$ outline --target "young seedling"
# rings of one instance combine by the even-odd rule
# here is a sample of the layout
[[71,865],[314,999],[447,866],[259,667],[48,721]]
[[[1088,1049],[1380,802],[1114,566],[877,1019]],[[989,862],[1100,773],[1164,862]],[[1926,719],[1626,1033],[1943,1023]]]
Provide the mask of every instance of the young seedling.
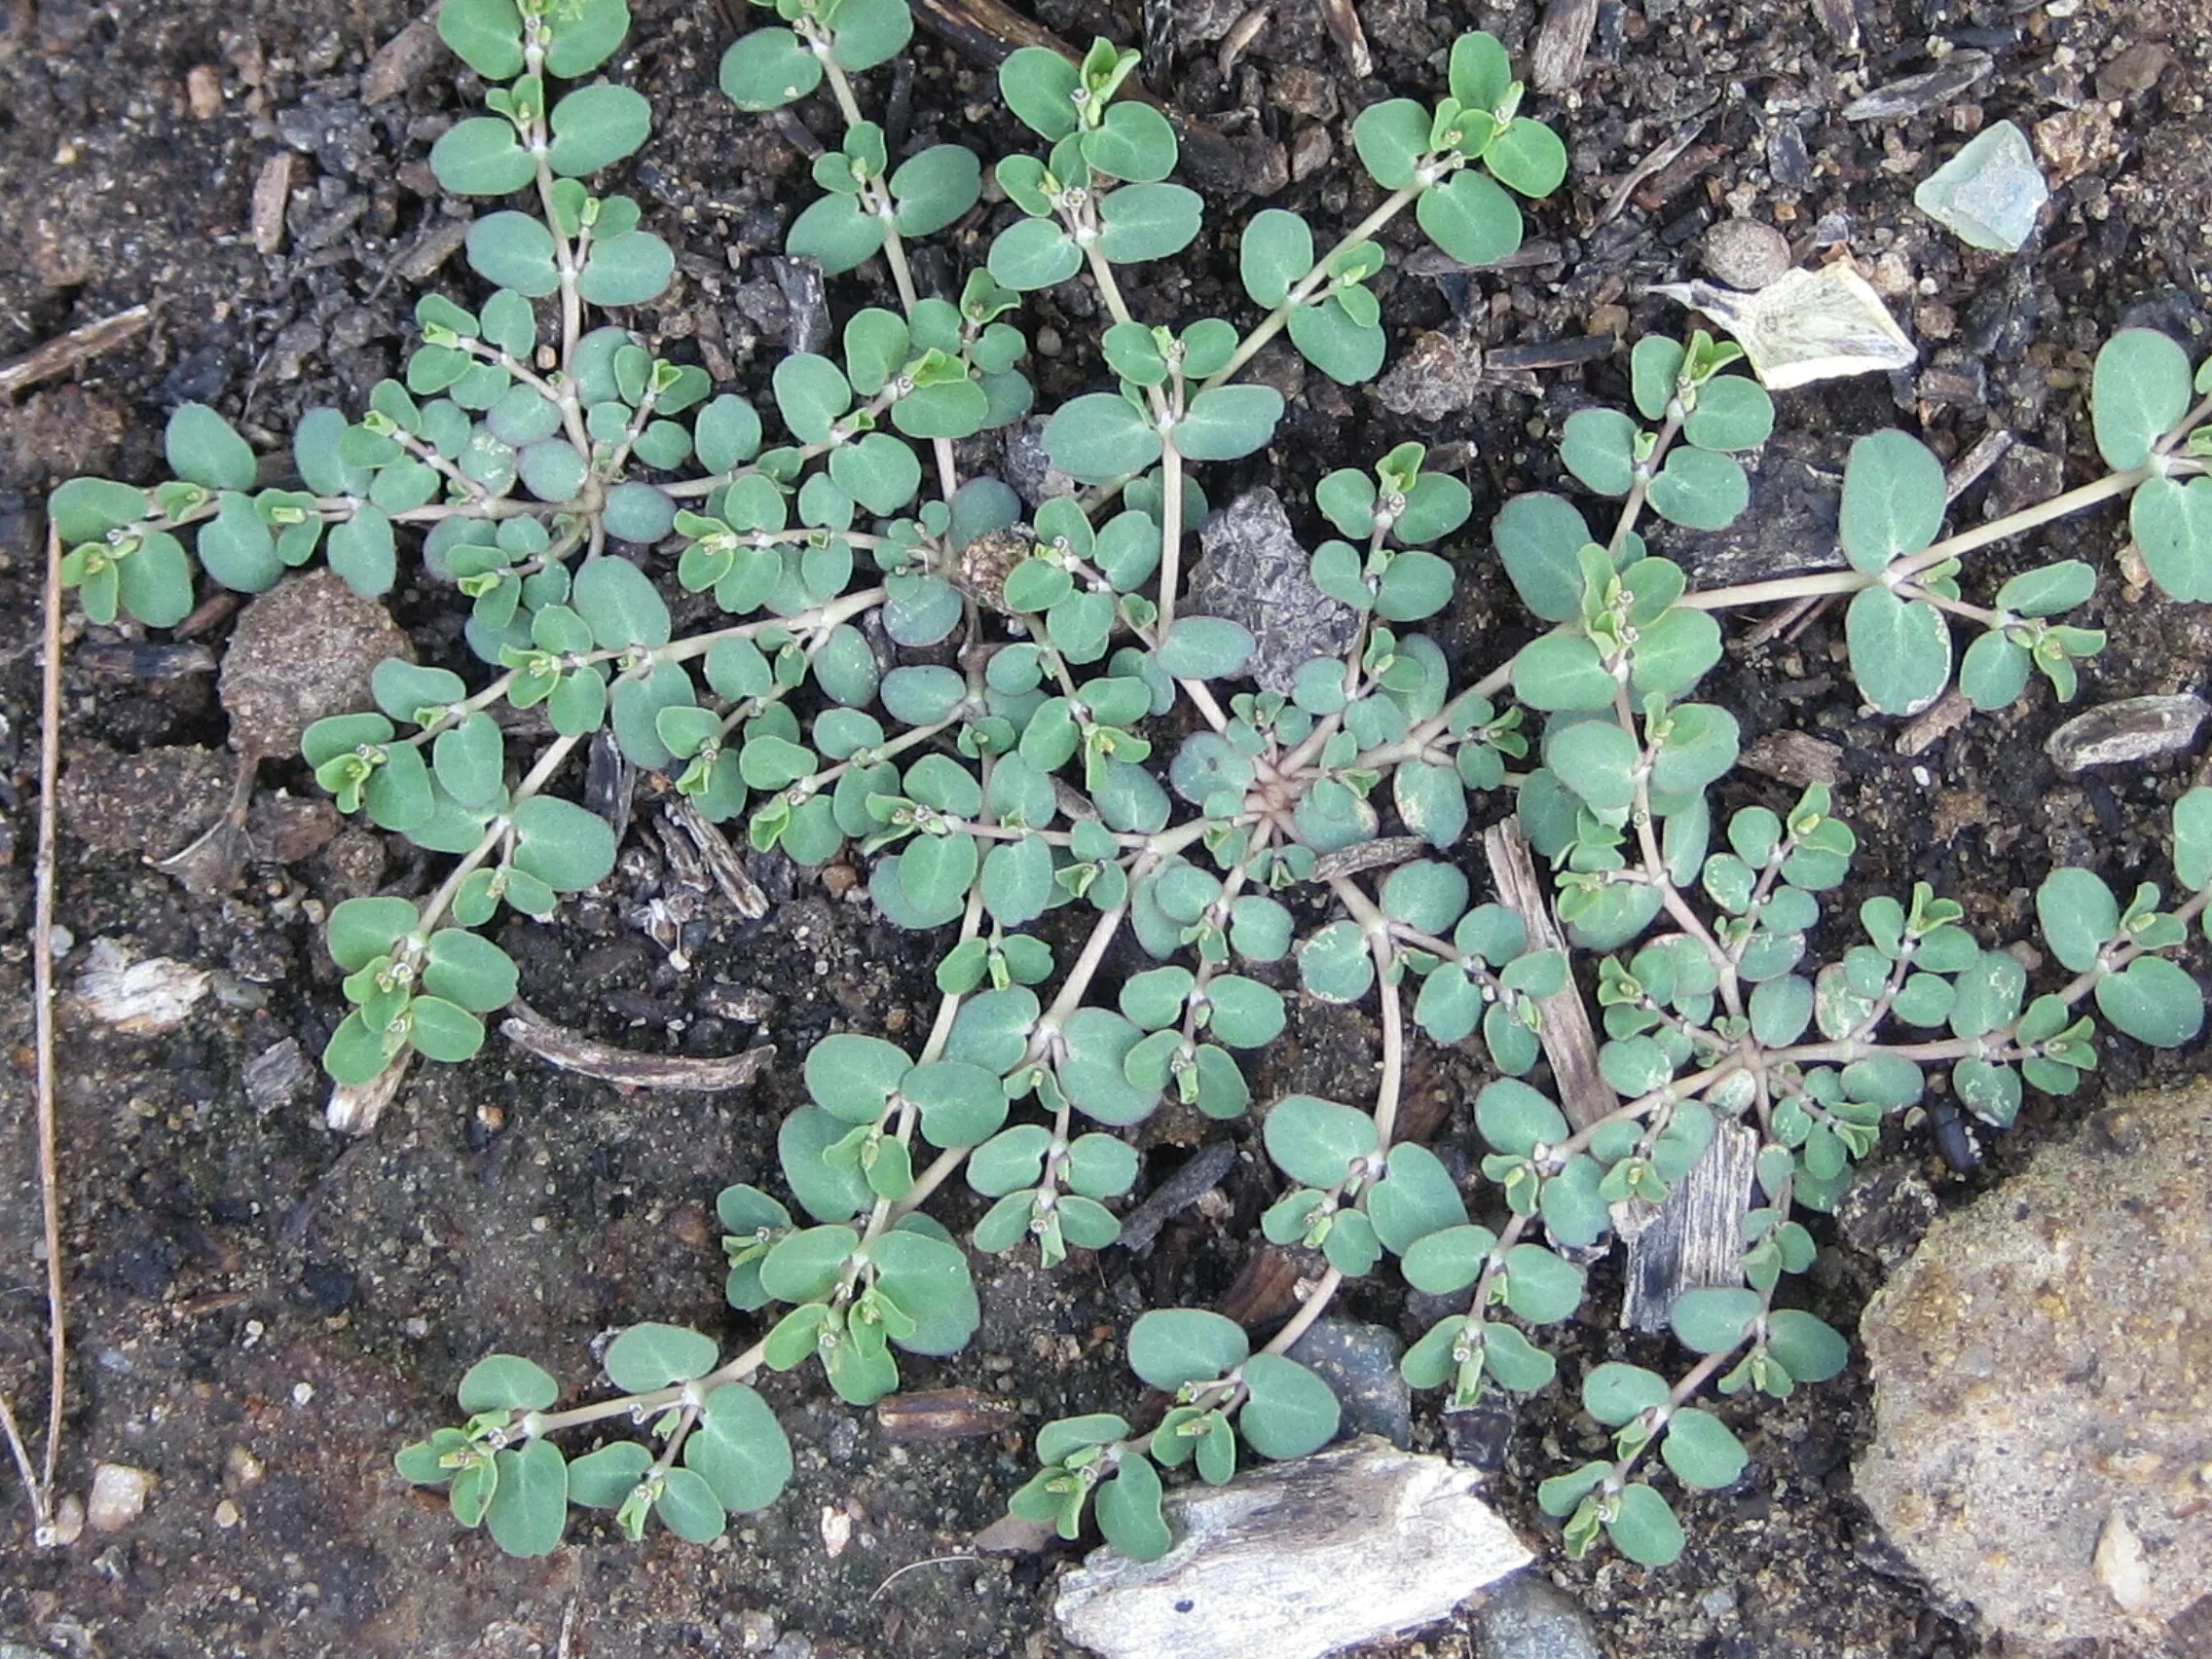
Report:
[[[1253,634],[1187,605],[1181,565],[1209,465],[1267,455],[1285,409],[1239,373],[1276,337],[1346,385],[1381,371],[1383,233],[1404,214],[1448,255],[1479,267],[1517,249],[1523,209],[1561,185],[1567,156],[1487,34],[1456,41],[1439,101],[1387,100],[1353,125],[1373,206],[1326,250],[1300,215],[1264,208],[1239,240],[1239,317],[1167,315],[1123,279],[1187,253],[1204,227],[1168,122],[1128,94],[1135,54],[1015,52],[999,75],[1005,104],[1039,143],[992,166],[1005,204],[982,207],[982,159],[949,142],[894,155],[856,80],[908,46],[905,0],[784,0],[721,60],[722,91],[755,112],[826,91],[844,125],[785,244],[834,277],[880,260],[895,303],[851,312],[832,350],[777,361],[763,411],[592,313],[655,299],[675,265],[631,200],[591,184],[647,141],[645,101],[602,80],[629,23],[622,0],[445,0],[439,32],[489,90],[430,152],[447,190],[502,201],[466,239],[482,295],[417,306],[418,346],[358,419],[317,410],[292,445],[301,487],[259,488],[255,456],[212,410],[177,412],[164,484],[70,483],[50,503],[89,617],[168,627],[190,610],[196,574],[254,592],[317,557],[364,595],[394,584],[402,532],[421,533],[421,571],[465,600],[472,670],[385,662],[368,710],[310,725],[301,754],[337,805],[451,862],[427,898],[356,898],[332,909],[327,940],[350,1007],[323,1057],[342,1087],[388,1088],[412,1055],[464,1061],[519,987],[516,964],[481,932],[505,908],[539,917],[611,871],[619,830],[555,791],[599,733],[715,820],[808,867],[852,849],[880,914],[939,944],[937,1012],[917,1047],[840,1032],[806,1054],[807,1101],[779,1126],[780,1188],[722,1192],[728,1301],[757,1335],[732,1358],[707,1334],[647,1321],[618,1334],[603,1359],[610,1393],[565,1409],[550,1372],[497,1354],[462,1378],[457,1422],[403,1450],[398,1466],[514,1554],[555,1548],[573,1504],[702,1541],[777,1496],[793,1468],[761,1374],[812,1369],[854,1406],[897,1390],[906,1362],[960,1350],[980,1318],[968,1252],[1034,1248],[1047,1267],[1113,1243],[1140,1163],[1123,1132],[1171,1100],[1227,1123],[1254,1107],[1241,1059],[1286,1028],[1288,991],[1374,1010],[1382,1047],[1372,1098],[1268,1102],[1258,1139],[1282,1181],[1264,1236],[1319,1253],[1315,1292],[1266,1343],[1202,1309],[1151,1309],[1129,1331],[1130,1367],[1170,1403],[1145,1426],[1104,1412],[1045,1425],[1014,1511],[1150,1558],[1168,1548],[1161,1472],[1307,1455],[1338,1430],[1337,1400],[1289,1351],[1346,1282],[1395,1265],[1416,1289],[1467,1300],[1406,1351],[1405,1378],[1455,1402],[1549,1386],[1558,1365],[1530,1333],[1573,1315],[1614,1201],[1664,1199],[1728,1120],[1756,1132],[1758,1202],[1745,1221],[1744,1288],[1690,1292],[1674,1309],[1684,1375],[1605,1364],[1581,1383],[1615,1451],[1543,1486],[1575,1553],[1603,1534],[1639,1563],[1672,1560],[1683,1536],[1647,1454],[1692,1490],[1731,1484],[1746,1455],[1701,1392],[1784,1394],[1846,1364],[1843,1338],[1777,1297],[1814,1253],[1800,1211],[1830,1206],[1889,1118],[1924,1099],[1932,1072],[1978,1118],[2009,1124],[2026,1087],[2063,1093],[2098,1059],[2086,1004],[2134,1039],[2171,1047],[2196,1035],[2202,995],[2169,957],[2212,900],[2212,791],[2176,806],[2177,908],[2145,887],[2124,909],[2091,871],[2054,872],[2037,907],[2061,981],[2043,991],[1927,887],[1860,906],[1861,944],[1821,927],[1856,845],[1824,790],[1714,819],[1709,793],[1739,760],[1735,718],[1693,694],[1722,653],[1718,609],[1811,595],[1846,595],[1852,671],[1874,708],[1910,713],[1951,682],[1953,615],[1979,628],[1957,672],[1975,704],[2009,703],[2037,667],[2065,694],[2102,636],[2053,620],[2090,598],[2094,571],[2072,560],[2011,579],[1986,608],[1959,597],[1972,550],[2122,495],[2152,575],[2177,598],[2212,597],[2204,402],[2172,343],[2130,330],[2101,354],[2091,403],[2107,478],[1947,538],[1941,469],[1901,432],[1861,439],[1843,485],[1844,570],[1701,593],[1644,539],[1737,518],[1775,407],[1711,337],[1637,344],[1629,413],[1591,409],[1565,423],[1563,463],[1608,505],[1602,535],[1562,496],[1521,496],[1471,538],[1472,493],[1412,443],[1317,480],[1311,581],[1357,617],[1348,645],[1258,690]],[[1032,412],[1022,295],[1088,282],[1112,385],[1051,410],[1044,449],[1082,493],[1025,507],[1001,479],[964,475],[958,443]],[[1471,1192],[1396,1129],[1410,1034],[1481,1047],[1496,1075],[1473,1103],[1483,1182]],[[1569,951],[1533,946],[1520,914],[1478,894],[1453,855],[1472,821],[1512,807],[1552,869]],[[1533,1085],[1546,1001],[1573,986],[1601,1009],[1611,1111],[1580,1129]],[[1475,670],[1420,631],[1491,551],[1545,634]],[[969,261],[944,293],[924,292],[908,243],[946,232]],[[1363,867],[1340,858],[1389,829],[1419,849]],[[966,1245],[924,1211],[962,1179]],[[542,712],[548,738],[515,738],[498,705]],[[557,1435],[640,1428],[569,1458]]]

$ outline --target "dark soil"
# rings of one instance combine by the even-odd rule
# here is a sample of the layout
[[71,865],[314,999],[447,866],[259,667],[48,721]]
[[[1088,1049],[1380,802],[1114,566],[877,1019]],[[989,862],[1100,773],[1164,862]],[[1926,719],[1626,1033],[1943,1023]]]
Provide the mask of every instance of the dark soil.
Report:
[[[1247,1152],[1215,1206],[1175,1220],[1144,1261],[1115,1250],[1050,1274],[985,1262],[983,1332],[968,1352],[910,1381],[999,1395],[1018,1414],[998,1437],[906,1448],[796,1377],[769,1384],[800,1455],[793,1487],[717,1548],[623,1544],[593,1521],[548,1560],[510,1562],[390,1474],[390,1450],[440,1420],[461,1369],[495,1346],[533,1354],[580,1388],[601,1333],[643,1316],[728,1331],[710,1205],[719,1185],[767,1176],[795,1067],[738,1096],[631,1095],[549,1072],[499,1045],[469,1066],[424,1070],[371,1140],[336,1141],[312,1083],[246,1091],[292,1041],[312,1062],[341,1006],[316,922],[343,896],[424,880],[412,853],[319,819],[303,773],[270,762],[255,811],[311,857],[259,866],[231,898],[197,901],[141,862],[223,793],[225,726],[207,671],[152,678],[79,644],[65,681],[71,803],[58,910],[80,952],[97,939],[216,972],[214,991],[178,1034],[131,1038],[64,1010],[61,1163],[73,1335],[64,1486],[82,1493],[95,1459],[145,1467],[160,1486],[129,1529],[36,1553],[11,1498],[0,1573],[0,1651],[113,1655],[1050,1655],[1051,1559],[977,1559],[968,1541],[1023,1475],[1027,1436],[1046,1417],[1130,1403],[1119,1339],[1138,1309],[1217,1300],[1241,1270],[1271,1178]],[[1964,522],[2090,476],[2082,389],[2092,349],[2122,321],[2152,321],[2201,344],[2212,206],[2206,32],[2192,0],[2034,7],[1930,0],[1605,0],[1581,81],[1534,108],[1567,134],[1575,170],[1510,272],[1385,276],[1397,377],[1348,395],[1278,351],[1259,371],[1295,395],[1274,456],[1295,516],[1319,474],[1417,434],[1464,462],[1483,521],[1509,493],[1558,481],[1550,432],[1579,399],[1623,396],[1626,354],[1529,375],[1511,350],[1681,326],[1645,286],[1690,275],[1699,232],[1734,210],[1769,218],[1800,252],[1844,243],[1923,348],[1919,369],[1781,397],[1784,430],[1731,548],[1660,541],[1685,559],[1786,571],[1816,541],[1851,436],[1900,422],[1952,457],[2000,427],[2019,446],[1956,510]],[[412,19],[396,0],[238,9],[197,0],[21,0],[0,32],[0,184],[15,257],[0,262],[0,354],[145,300],[159,308],[151,333],[23,399],[0,428],[0,1004],[10,1049],[0,1205],[0,1388],[39,1416],[43,1345],[30,1148],[28,971],[43,493],[74,472],[152,479],[166,410],[205,399],[270,447],[313,405],[355,406],[399,362],[406,313],[425,284],[471,284],[423,157],[463,99],[441,52],[370,59]],[[1964,901],[1985,938],[2023,938],[2035,885],[2054,859],[2089,860],[2118,883],[2158,878],[2181,761],[2059,780],[2041,748],[2061,715],[2044,688],[1906,756],[1893,722],[1861,715],[1830,616],[1797,638],[1738,650],[1710,689],[1755,738],[1804,732],[1828,744],[1863,852],[1845,904],[1926,878]],[[1552,1560],[1616,1653],[1770,1659],[1994,1653],[1903,1573],[1850,1493],[1871,1403],[1860,1371],[1752,1417],[1731,1406],[1756,1459],[1743,1492],[1684,1504],[1690,1550],[1671,1570]],[[763,863],[769,915],[696,924],[682,973],[634,920],[665,871],[642,833],[605,894],[501,935],[542,1013],[634,1047],[734,1053],[750,1034],[727,1011],[757,992],[763,1033],[791,1057],[834,1027],[899,1034],[928,1011],[930,949],[884,927],[849,885]],[[1241,0],[1184,0],[1177,65],[1154,89],[1230,135],[1235,163],[1203,175],[1214,228],[1200,255],[1131,284],[1140,313],[1246,315],[1232,252],[1252,187],[1335,228],[1374,199],[1349,158],[1348,115],[1381,95],[1440,86],[1439,51],[1464,26],[1526,40],[1534,6],[1357,0],[1378,73],[1355,86],[1313,0],[1285,0],[1225,75],[1218,43]],[[762,263],[810,187],[789,134],[723,102],[713,70],[731,26],[714,7],[646,0],[617,73],[654,99],[658,134],[629,182],[680,257],[677,286],[632,324],[751,391],[784,350],[789,309]],[[2011,260],[1967,252],[1909,206],[1911,185],[1982,122],[2009,117],[2040,133],[2056,192],[2040,240]],[[2083,702],[2195,685],[2208,644],[2204,616],[2140,594],[2109,574],[2095,607],[2115,645],[2086,678]],[[1887,1191],[1931,1181],[1945,1203],[2001,1176],[2033,1141],[2120,1088],[2185,1070],[2120,1043],[2077,1100],[2034,1102],[1977,1176],[1947,1174],[1923,1127],[1899,1125],[1878,1159]],[[1010,142],[985,70],[925,39],[896,82],[894,141]],[[1259,1091],[1361,1088],[1376,1033],[1359,1012],[1307,1010],[1259,1066]],[[1530,1538],[1557,1540],[1531,1504],[1534,1480],[1593,1442],[1558,1386],[1521,1408],[1496,1491]],[[1826,1228],[1810,1300],[1848,1329],[1911,1214],[1876,1205],[1846,1236]],[[1994,72],[1949,103],[1892,123],[1847,124],[1850,97],[1924,67],[1932,42],[1992,53]],[[1445,639],[1471,679],[1526,628],[1476,546]],[[1046,400],[1093,377],[1086,298],[1072,286],[1030,307]],[[1462,1150],[1479,1060],[1418,1046],[1412,1090]],[[2110,511],[1988,557],[1990,576],[2069,552],[2112,565],[2123,535]],[[457,624],[438,593],[402,588],[393,607],[426,660],[451,660]],[[1070,38],[1138,34],[1133,3],[1046,0],[1042,15]],[[282,250],[260,254],[249,232],[256,180],[289,156]],[[1598,1296],[1565,1346],[1563,1375],[1627,1352]],[[1615,181],[1689,122],[1698,135],[1601,223]],[[1153,1129],[1147,1179],[1171,1172],[1201,1125]],[[1724,794],[1781,804],[1795,785],[1745,771]],[[1465,1619],[1406,1652],[1470,1653]],[[839,313],[877,296],[866,271],[831,286]],[[1400,1299],[1373,1288],[1349,1310],[1396,1325]],[[198,759],[138,766],[129,757],[160,745],[202,745]],[[1417,1442],[1447,1440],[1428,1399]],[[979,263],[986,224],[953,257]]]

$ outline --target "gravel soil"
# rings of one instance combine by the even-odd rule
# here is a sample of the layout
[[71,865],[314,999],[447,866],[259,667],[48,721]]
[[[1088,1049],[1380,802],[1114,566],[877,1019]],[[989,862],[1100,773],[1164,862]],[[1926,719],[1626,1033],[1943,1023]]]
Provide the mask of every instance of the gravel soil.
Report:
[[[1052,1556],[978,1557],[969,1541],[1024,1475],[1027,1436],[1044,1418],[1132,1402],[1119,1340],[1144,1307],[1218,1301],[1243,1271],[1272,1181],[1246,1124],[1219,1196],[1170,1223],[1150,1254],[1081,1257],[1053,1274],[984,1261],[981,1336],[910,1382],[977,1390],[1013,1409],[996,1434],[905,1446],[798,1376],[768,1383],[799,1456],[792,1489],[715,1547],[625,1543],[590,1520],[551,1558],[511,1562],[389,1472],[391,1449],[439,1422],[461,1370],[494,1346],[532,1354],[580,1389],[608,1329],[649,1316],[749,1339],[721,1303],[713,1196],[727,1181],[772,1179],[774,1127],[798,1099],[794,1064],[737,1095],[629,1094],[545,1069],[498,1043],[467,1066],[423,1070],[372,1138],[343,1143],[322,1127],[312,1064],[343,1005],[316,920],[339,898],[435,879],[419,854],[322,819],[303,768],[268,762],[255,807],[302,856],[257,866],[228,898],[195,898],[142,861],[230,787],[213,664],[230,623],[216,616],[190,650],[148,658],[72,618],[64,711],[67,809],[57,913],[71,935],[215,974],[182,1030],[146,1038],[62,1011],[61,1157],[73,1338],[63,1487],[83,1493],[97,1460],[152,1472],[147,1509],[124,1530],[39,1553],[11,1493],[0,1540],[0,1652],[79,1655],[1051,1655]],[[1954,509],[1962,525],[2093,476],[2083,393],[2093,349],[2121,323],[2151,322],[2203,347],[2212,234],[2211,51],[2200,1],[1603,0],[1580,78],[1530,106],[1567,135],[1574,167],[1507,272],[1444,270],[1406,225],[1381,288],[1394,351],[1380,385],[1347,393],[1275,350],[1255,367],[1292,405],[1271,458],[1208,484],[1218,501],[1265,472],[1309,533],[1312,482],[1410,435],[1447,449],[1477,492],[1477,529],[1510,493],[1557,484],[1556,425],[1586,400],[1626,401],[1625,339],[1683,322],[1647,285],[1693,276],[1705,229],[1741,213],[1775,225],[1799,259],[1855,258],[1922,350],[1916,368],[1788,394],[1745,521],[1722,540],[1668,533],[1656,543],[1705,572],[1780,573],[1825,541],[1849,439],[1898,423],[1952,459],[2000,429],[2014,447]],[[310,406],[357,406],[397,362],[415,296],[476,281],[456,253],[466,212],[437,196],[424,155],[466,101],[453,62],[396,0],[239,7],[195,0],[20,0],[0,17],[0,357],[144,301],[153,326],[0,417],[0,1390],[44,1411],[28,989],[44,493],[75,472],[153,479],[167,409],[202,399],[272,448]],[[1960,899],[1987,940],[2025,938],[2034,887],[2053,861],[2090,862],[2121,889],[2165,875],[2165,808],[2194,776],[2187,756],[2061,779],[2042,751],[2062,714],[2045,687],[1902,754],[1898,723],[1860,712],[1833,613],[1756,645],[1747,616],[1707,694],[1737,712],[1755,758],[1721,794],[1781,805],[1818,766],[1863,844],[1841,906],[1925,879]],[[1564,1385],[1520,1406],[1495,1491],[1618,1656],[1782,1659],[1989,1654],[1965,1608],[1936,1605],[1874,1532],[1850,1485],[1871,1406],[1860,1368],[1756,1415],[1726,1407],[1755,1456],[1741,1490],[1682,1504],[1690,1547],[1674,1568],[1563,1560],[1533,1482],[1597,1443]],[[767,915],[709,911],[684,936],[687,971],[636,919],[667,878],[657,841],[635,832],[615,879],[549,924],[499,931],[546,1016],[635,1048],[729,1054],[758,1034],[793,1059],[833,1028],[899,1035],[929,1015],[931,948],[881,924],[849,878],[757,862]],[[1128,284],[1141,314],[1244,317],[1234,233],[1263,199],[1341,228],[1376,196],[1350,160],[1348,118],[1377,97],[1441,87],[1441,51],[1463,27],[1491,27],[1523,56],[1541,9],[1446,0],[1356,0],[1375,73],[1356,81],[1315,0],[1281,0],[1234,55],[1240,0],[1181,0],[1160,94],[1229,140],[1198,173],[1210,229],[1188,258]],[[732,22],[713,6],[644,0],[618,75],[653,99],[657,133],[627,181],[680,259],[676,286],[629,324],[757,394],[794,321],[767,262],[811,188],[793,129],[731,110],[713,82]],[[2034,1101],[1973,1174],[1947,1170],[1924,1126],[1895,1124],[1850,1223],[1824,1227],[1808,1302],[1846,1329],[1928,1212],[2000,1180],[2029,1143],[2122,1088],[2191,1068],[2116,1043],[2096,1083],[2071,1102]],[[2127,583],[2110,510],[1987,554],[1969,586],[2069,553],[2105,568],[2092,621],[2114,635],[2080,702],[2197,687],[2208,620]],[[1910,206],[1911,187],[1981,125],[2009,117],[2033,133],[2054,193],[2037,240],[2009,259],[1966,250]],[[865,88],[901,144],[1014,145],[985,68],[930,37]],[[1361,1090],[1377,1051],[1369,1014],[1306,1007],[1256,1068],[1256,1092]],[[1477,537],[1442,638],[1471,681],[1529,630]],[[1089,296],[1072,284],[1028,308],[1046,406],[1097,377]],[[1481,1059],[1416,1041],[1409,1094],[1440,1147],[1466,1152]],[[1875,122],[1844,118],[1850,99],[1970,51],[1991,68],[1944,100]],[[1603,1357],[1676,1360],[1611,1329],[1608,1268],[1561,1355],[1567,1380]],[[446,595],[403,579],[391,607],[425,661],[454,661],[459,619]],[[1038,14],[1070,39],[1138,36],[1134,3],[1043,0]],[[1164,1179],[1213,1126],[1171,1119],[1147,1127],[1146,1182]],[[1376,1282],[1347,1310],[1407,1329],[1402,1293]],[[1476,1653],[1470,1615],[1397,1653]],[[838,316],[881,294],[872,267],[830,285]],[[981,261],[989,214],[950,239],[959,269]],[[1417,1445],[1452,1444],[1430,1398],[1417,1407]]]

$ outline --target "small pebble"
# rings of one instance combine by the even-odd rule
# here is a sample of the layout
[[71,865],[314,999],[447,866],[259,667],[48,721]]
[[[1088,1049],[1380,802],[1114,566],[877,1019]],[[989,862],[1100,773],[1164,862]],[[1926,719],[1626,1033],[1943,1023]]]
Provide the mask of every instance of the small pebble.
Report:
[[63,1495],[56,1504],[50,1528],[51,1544],[55,1546],[66,1547],[74,1544],[83,1534],[88,1521],[84,1504],[74,1493]]
[[1343,1406],[1343,1432],[1379,1434],[1403,1450],[1412,1444],[1411,1393],[1397,1367],[1404,1345],[1391,1333],[1369,1323],[1334,1317],[1320,1319],[1289,1349],[1287,1356],[1314,1371],[1328,1382]]
[[130,1466],[103,1462],[96,1466],[86,1509],[86,1519],[94,1531],[117,1532],[131,1524],[142,1512],[155,1482],[150,1472]]
[[222,111],[223,92],[219,73],[212,65],[201,64],[189,69],[186,79],[187,100],[193,116],[203,121],[211,119]]
[[218,1502],[213,1512],[213,1519],[217,1527],[226,1530],[234,1529],[238,1526],[242,1518],[238,1505],[226,1497]]
[[1755,291],[1778,279],[1792,264],[1788,241],[1776,229],[1759,221],[1742,218],[1723,220],[1707,231],[1699,248],[1702,267],[1714,279],[1739,290]]

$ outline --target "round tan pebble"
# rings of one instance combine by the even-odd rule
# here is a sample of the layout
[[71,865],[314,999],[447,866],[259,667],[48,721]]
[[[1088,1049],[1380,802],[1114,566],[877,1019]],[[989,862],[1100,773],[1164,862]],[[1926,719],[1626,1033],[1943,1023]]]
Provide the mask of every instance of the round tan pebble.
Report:
[[1745,291],[1755,291],[1777,280],[1792,265],[1788,244],[1779,231],[1757,220],[1738,218],[1720,221],[1706,232],[1699,248],[1704,269],[1715,281]]

